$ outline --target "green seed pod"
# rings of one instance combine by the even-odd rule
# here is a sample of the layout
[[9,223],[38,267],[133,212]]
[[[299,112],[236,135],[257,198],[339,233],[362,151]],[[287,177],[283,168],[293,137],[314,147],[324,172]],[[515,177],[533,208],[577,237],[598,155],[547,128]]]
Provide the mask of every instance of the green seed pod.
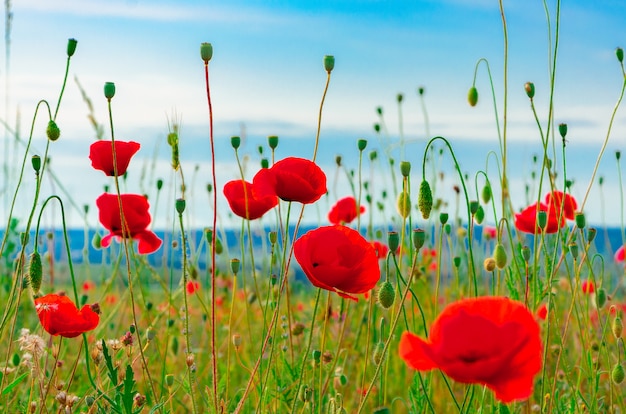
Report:
[[218,255],[222,253],[223,251],[223,245],[220,239],[218,237],[216,240],[215,247],[215,251]]
[[482,206],[479,206],[475,214],[474,215],[474,219],[478,225],[483,223],[485,216],[485,212]]
[[575,220],[576,226],[580,229],[584,229],[586,225],[586,222],[584,213],[579,212],[575,214]]
[[411,163],[407,161],[402,161],[400,164],[400,170],[403,177],[408,177],[410,174],[411,167]]
[[262,158],[261,161],[261,167],[262,169],[266,169],[269,168],[269,160],[266,158]]
[[230,262],[231,270],[233,274],[233,275],[237,275],[239,271],[240,267],[240,260],[236,258],[232,258]]
[[35,172],[37,173],[40,171],[41,167],[41,157],[38,155],[33,155],[31,159],[32,166]]
[[400,238],[398,233],[394,231],[392,231],[388,233],[388,246],[393,255],[394,254],[395,254],[399,246],[399,242]]
[[268,139],[268,144],[271,149],[276,149],[276,148],[278,144],[279,140],[278,136],[269,136]]
[[620,316],[616,316],[614,320],[613,321],[611,328],[615,338],[621,338],[623,330],[623,324],[622,319]]
[[546,227],[547,223],[547,212],[545,211],[539,211],[537,215],[537,223],[539,228],[543,230]]
[[363,139],[359,139],[357,142],[357,149],[358,147],[359,151],[363,151],[366,148],[367,144],[367,140]]
[[413,230],[412,237],[414,249],[419,250],[424,245],[425,241],[425,236],[426,234],[424,230],[419,228]]
[[161,179],[157,179],[156,184],[157,191],[160,191],[162,189],[163,185],[163,180]]
[[404,218],[409,217],[411,210],[411,206],[410,195],[405,190],[399,194],[397,202],[397,210],[400,216]]
[[597,233],[597,230],[594,228],[589,228],[587,231],[587,240],[589,243],[593,242]]
[[241,142],[241,138],[237,136],[232,136],[231,139],[231,145],[236,151],[240,146]]
[[429,183],[425,180],[423,180],[420,185],[419,193],[418,198],[418,203],[419,209],[424,219],[428,219],[429,218],[433,203],[433,198],[431,190]]
[[456,255],[453,259],[453,264],[455,268],[459,268],[461,263],[461,257],[457,256]]
[[616,364],[612,370],[611,375],[612,381],[616,384],[621,384],[623,381],[625,377],[625,372],[624,368],[620,363]]
[[335,59],[333,55],[325,55],[323,59],[324,69],[329,73],[334,69],[335,61]]
[[493,252],[493,257],[495,260],[497,268],[501,270],[505,268],[507,264],[507,260],[508,260],[506,251],[503,245],[499,243],[495,246],[494,254]]
[[403,100],[403,94],[399,93],[398,93],[396,98],[398,103],[401,103]]
[[186,205],[186,200],[181,198],[180,198],[175,201],[175,208],[177,212],[179,215],[183,213],[185,211]]
[[378,342],[375,347],[372,355],[373,361],[375,365],[380,365],[383,359],[384,347],[384,343],[382,342]]
[[525,262],[528,263],[530,259],[531,255],[531,252],[529,247],[527,246],[523,246],[521,250],[522,256]]
[[475,200],[473,200],[469,203],[470,212],[473,216],[477,211],[479,206],[479,202]]
[[621,47],[617,47],[615,52],[616,54],[616,56],[619,62],[622,63],[624,59],[624,51]]
[[575,243],[570,243],[568,246],[569,251],[575,261],[578,257],[579,249],[577,244],[574,242]]
[[116,91],[115,84],[112,82],[106,82],[104,86],[104,94],[108,101],[114,97]]
[[60,137],[60,130],[55,122],[56,121],[50,120],[47,127],[46,132],[47,136],[49,140],[54,142],[55,141]]
[[213,48],[211,43],[203,42],[202,44],[201,42],[200,50],[201,58],[205,63],[206,64],[211,60],[213,53]]
[[567,124],[563,123],[562,123],[558,125],[558,129],[561,137],[564,140],[567,134],[568,128]]
[[34,296],[39,293],[42,282],[42,276],[43,274],[41,257],[38,251],[34,251],[30,256],[29,267],[29,279],[31,290]]
[[472,107],[476,106],[478,99],[478,92],[476,87],[473,86],[469,89],[467,98],[469,103]]
[[605,289],[602,288],[597,290],[595,298],[596,298],[596,304],[598,309],[601,309],[605,304],[607,299],[607,295]]
[[490,185],[486,184],[482,189],[481,194],[481,198],[484,204],[488,204],[491,201],[492,193]]
[[528,97],[531,99],[533,99],[535,94],[535,87],[533,83],[531,82],[526,82],[524,86],[524,88]]
[[167,374],[165,377],[165,381],[168,388],[173,386],[174,382],[174,375],[170,374]]
[[440,213],[440,223],[443,225],[445,225],[447,222],[449,218],[449,214],[447,213]]
[[72,57],[74,54],[76,50],[77,44],[77,40],[73,38],[69,38],[71,39],[68,39],[67,48],[67,53],[68,57]]
[[393,305],[395,297],[395,291],[393,285],[388,281],[383,282],[378,290],[377,296],[378,302],[383,309],[389,309]]

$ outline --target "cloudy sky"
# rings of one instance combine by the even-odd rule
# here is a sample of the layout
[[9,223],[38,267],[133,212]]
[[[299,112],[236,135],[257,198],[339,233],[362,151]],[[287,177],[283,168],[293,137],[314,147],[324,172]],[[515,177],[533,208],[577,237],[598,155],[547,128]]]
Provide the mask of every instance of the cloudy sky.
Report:
[[[195,186],[194,225],[207,225],[210,214],[205,190],[209,177],[208,115],[199,43],[212,42],[214,49],[210,70],[220,177],[217,186],[237,177],[228,137],[239,134],[246,137],[243,153],[249,155],[248,179],[254,174],[259,158],[255,148],[269,135],[281,136],[278,156],[311,156],[319,103],[326,77],[321,61],[325,54],[335,55],[336,61],[324,110],[319,161],[332,177],[335,154],[344,155],[350,169],[355,167],[357,138],[367,138],[372,149],[378,142],[371,125],[380,121],[375,108],[382,107],[391,140],[398,139],[400,129],[396,94],[403,93],[402,130],[409,143],[404,156],[419,168],[427,136],[444,135],[458,148],[463,170],[472,176],[485,166],[488,152],[499,148],[486,66],[480,65],[476,83],[481,98],[474,109],[465,101],[479,58],[489,60],[501,120],[503,112],[503,38],[500,11],[496,0],[330,1],[271,1],[249,0],[214,1],[70,0],[13,0],[9,48],[0,65],[0,81],[5,99],[0,99],[0,115],[11,127],[17,124],[22,138],[27,137],[38,100],[47,99],[54,108],[64,72],[67,38],[77,38],[78,49],[72,60],[69,80],[57,120],[63,137],[51,147],[52,168],[60,182],[50,182],[47,193],[66,191],[77,206],[91,205],[92,223],[96,220],[94,200],[109,181],[101,173],[91,170],[86,154],[96,135],[87,118],[88,109],[76,84],[78,80],[93,103],[96,120],[105,126],[105,137],[109,137],[108,118],[102,87],[109,80],[118,86],[113,106],[116,139],[139,141],[143,145],[130,168],[127,191],[153,193],[152,185],[157,178],[176,182],[168,166],[169,155],[165,139],[171,122],[181,123],[181,152],[187,180]],[[622,73],[614,54],[616,46],[626,46],[626,4],[621,0],[594,2],[575,0],[562,5],[554,105],[555,121],[568,123],[568,175],[576,181],[572,192],[582,200],[622,85]],[[541,152],[541,139],[522,85],[529,80],[536,84],[536,106],[544,129],[548,115],[550,42],[555,43],[556,2],[513,0],[504,3],[509,32],[508,119],[515,207],[524,207],[524,187],[532,170],[531,157]],[[626,145],[626,112],[620,108],[600,173],[606,182],[603,198],[594,186],[586,210],[591,221],[620,221],[617,170],[614,153]],[[13,190],[17,173],[15,161],[23,156],[23,147],[4,144],[2,160],[10,160],[8,191],[3,182],[2,209]],[[44,149],[45,116],[36,118],[33,146],[40,152]],[[32,177],[26,174],[21,207],[28,208]],[[79,212],[70,213],[71,224],[81,225]],[[416,89],[426,88],[421,102]],[[428,114],[428,131],[423,110]]]

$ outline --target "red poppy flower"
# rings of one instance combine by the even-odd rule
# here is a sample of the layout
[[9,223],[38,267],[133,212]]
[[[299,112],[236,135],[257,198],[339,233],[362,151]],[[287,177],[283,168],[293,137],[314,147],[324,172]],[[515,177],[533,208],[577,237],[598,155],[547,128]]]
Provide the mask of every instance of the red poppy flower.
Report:
[[347,196],[337,201],[328,214],[328,219],[331,224],[346,224],[351,222],[359,215],[365,213],[365,207],[361,206],[357,209],[357,200],[351,196]]
[[542,359],[540,329],[534,317],[522,303],[501,297],[480,297],[458,301],[447,306],[432,325],[428,340],[424,340],[408,331],[403,334],[400,342],[399,351],[400,355],[410,367],[417,370],[426,371],[438,368],[457,382],[483,384],[494,391],[497,399],[503,402],[528,399],[532,391],[534,377],[541,368]]
[[595,292],[595,286],[593,282],[591,281],[586,280],[582,282],[581,286],[582,292],[587,294],[591,294]]
[[624,262],[626,258],[626,254],[625,247],[623,244],[621,247],[619,247],[615,253],[614,258],[616,262]]
[[560,215],[558,214],[563,204],[563,216],[567,219],[572,221],[575,217],[575,212],[577,208],[577,203],[573,196],[567,194],[560,191],[556,191],[547,194],[545,198],[545,203],[549,206],[553,206],[555,211],[555,215]]
[[200,284],[199,282],[194,280],[191,280],[187,282],[186,287],[187,293],[190,295],[194,294],[196,292],[200,289]]
[[540,203],[538,204],[534,204],[529,206],[520,213],[515,214],[515,226],[519,231],[532,234],[536,234],[540,232],[537,221],[537,208],[540,211],[545,211],[547,214],[547,221],[545,229],[546,234],[555,233],[559,230],[559,222],[561,227],[565,225],[565,219],[563,216],[560,221],[556,214],[557,208],[549,208],[547,204]]
[[375,241],[370,242],[371,244],[374,248],[376,255],[379,259],[386,259],[389,249],[387,245],[377,240]]
[[110,233],[101,240],[101,245],[106,248],[110,245],[111,241],[114,236],[120,238],[125,235],[138,241],[138,253],[143,254],[153,253],[160,247],[162,242],[155,234],[147,228],[150,223],[151,219],[150,215],[148,211],[149,205],[145,196],[133,194],[121,194],[121,201],[127,228],[123,235],[121,217],[117,195],[104,193],[95,201],[99,209],[99,219],[101,223]]
[[497,237],[498,228],[491,226],[486,226],[484,227],[483,228],[483,236],[484,236],[486,240],[495,240]]
[[319,166],[311,161],[306,159],[293,157],[289,157],[275,163],[270,169],[261,169],[254,178],[253,182],[260,194],[274,194],[284,201],[294,201],[306,204],[313,203],[326,193],[326,176]]
[[240,217],[252,220],[260,218],[268,211],[278,204],[278,198],[272,194],[260,194],[255,188],[253,184],[243,180],[234,180],[227,183],[223,188],[223,192],[233,213]]
[[354,300],[358,300],[353,294],[365,293],[373,288],[380,279],[380,272],[378,261],[374,247],[355,230],[339,225],[322,227],[308,232],[294,242],[294,256],[311,282],[314,286],[328,290],[337,292],[340,296]]
[[84,293],[88,293],[92,290],[96,288],[96,284],[92,281],[85,281],[82,286],[82,289]]
[[547,304],[544,303],[540,305],[536,312],[536,314],[537,318],[541,320],[546,320],[548,311]]
[[96,328],[99,322],[99,315],[92,309],[91,305],[85,305],[79,310],[71,299],[66,296],[62,296],[54,294],[49,294],[35,299],[35,307],[41,324],[45,331],[52,335],[60,335],[67,338],[75,337],[85,332],[90,331]]
[[[102,171],[109,176],[115,176],[115,171],[113,159],[113,146],[112,141],[95,141],[90,147],[90,153],[89,157],[92,163],[92,167]],[[117,172],[118,176],[125,174],[131,158],[140,148],[140,144],[132,141],[127,142],[121,141],[114,141],[117,166]]]

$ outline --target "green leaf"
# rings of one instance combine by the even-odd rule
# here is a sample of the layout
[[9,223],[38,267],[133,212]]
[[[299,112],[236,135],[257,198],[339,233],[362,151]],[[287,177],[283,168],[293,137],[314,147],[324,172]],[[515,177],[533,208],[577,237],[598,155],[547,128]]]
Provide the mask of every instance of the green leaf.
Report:
[[118,370],[114,366],[110,355],[107,348],[105,340],[103,338],[102,342],[103,353],[105,360],[109,378],[114,387],[117,387],[118,383]]
[[22,374],[9,384],[2,390],[2,395],[6,395],[8,394],[20,383],[28,376],[28,372],[26,372]]
[[133,399],[136,392],[134,388],[136,383],[134,379],[134,374],[131,366],[127,365],[123,384],[123,388],[122,397],[124,408],[126,413],[131,414],[133,413],[132,406],[133,408]]

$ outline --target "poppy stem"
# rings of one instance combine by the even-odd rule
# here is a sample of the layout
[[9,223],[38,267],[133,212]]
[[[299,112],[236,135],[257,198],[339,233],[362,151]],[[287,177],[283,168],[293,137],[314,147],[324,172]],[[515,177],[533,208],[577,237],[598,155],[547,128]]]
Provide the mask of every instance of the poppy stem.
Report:
[[313,154],[312,161],[315,162],[318,150],[320,134],[321,129],[322,113],[324,103],[325,99],[329,86],[331,75],[331,71],[327,71],[327,77],[325,86],[321,100],[319,108],[317,128],[314,150]]

